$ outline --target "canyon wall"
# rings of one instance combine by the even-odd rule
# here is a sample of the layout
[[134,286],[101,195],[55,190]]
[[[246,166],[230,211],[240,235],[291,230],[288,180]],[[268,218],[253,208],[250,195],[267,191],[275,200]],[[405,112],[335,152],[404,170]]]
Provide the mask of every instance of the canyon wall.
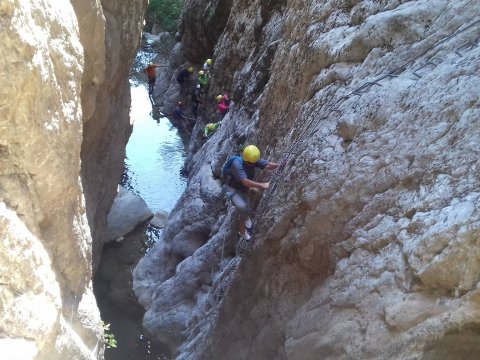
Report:
[[101,250],[106,238],[106,221],[109,210],[117,193],[117,185],[123,171],[123,162],[125,155],[125,148],[132,129],[129,122],[130,100],[130,87],[128,79],[139,46],[147,0],[123,1],[101,0],[101,8],[105,24],[102,30],[91,25],[92,7],[75,0],[78,8],[87,10],[78,15],[80,24],[82,24],[80,35],[85,44],[86,67],[82,82],[82,101],[84,129],[81,157],[82,161],[81,171],[87,208],[87,217],[91,228],[93,241],[93,264],[95,269],[100,258]]
[[[223,30],[214,43],[214,64],[209,99],[224,89],[231,89],[233,104],[216,134],[192,152],[186,165],[190,178],[188,188],[171,214],[162,238],[134,270],[134,290],[146,310],[144,325],[158,340],[169,344],[180,359],[460,359],[476,357],[480,350],[479,244],[479,131],[480,9],[474,1],[329,0],[321,1],[236,1],[232,2]],[[275,174],[266,195],[257,195],[254,240],[245,253],[239,249],[235,210],[225,201],[218,176],[223,162],[243,143],[257,143],[264,157],[274,160],[288,159],[285,169]],[[181,49],[189,62],[201,64],[211,42],[208,34],[194,34],[200,20],[216,12],[206,0],[186,0],[186,9],[197,9],[184,15]],[[198,120],[193,137],[197,139],[204,120]]]
[[[108,209],[115,195],[116,185],[121,173],[123,153],[130,129],[128,118],[129,106],[129,70],[139,43],[142,22],[146,1],[83,1],[59,2],[46,0],[37,2],[6,0],[0,4],[2,42],[0,46],[3,83],[0,92],[0,238],[0,351],[2,359],[103,359],[103,329],[92,289],[92,255],[98,259]],[[96,246],[92,253],[92,232]]]

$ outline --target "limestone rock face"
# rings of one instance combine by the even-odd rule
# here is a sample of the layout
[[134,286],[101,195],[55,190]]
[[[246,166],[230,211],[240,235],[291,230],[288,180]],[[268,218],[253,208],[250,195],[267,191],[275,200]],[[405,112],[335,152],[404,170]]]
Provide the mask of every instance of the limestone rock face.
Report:
[[[125,147],[132,129],[129,123],[130,99],[130,86],[128,80],[130,72],[140,41],[143,18],[148,0],[123,1],[109,0],[101,0],[101,12],[94,12],[81,1],[76,1],[76,9],[87,9],[78,15],[80,23],[85,23],[85,28],[79,33],[89,45],[85,46],[86,61],[86,71],[82,78],[82,106],[85,107],[82,150],[82,167],[81,171],[85,197],[87,204],[87,217],[91,228],[93,241],[93,258],[94,270],[98,263],[107,228],[107,216],[117,192],[117,183],[123,171],[123,160],[125,156]],[[97,27],[91,25],[93,14],[104,19],[103,41],[97,37]]]
[[[98,150],[98,157],[82,157],[83,166],[94,172],[102,173],[104,168],[121,168],[121,151],[128,133],[128,108],[123,107],[123,117],[108,118],[122,112],[118,109],[112,112],[105,105],[117,89],[115,78],[128,90],[128,67],[134,56],[115,57],[116,67],[105,59],[115,55],[111,50],[115,48],[113,33],[121,34],[118,39],[134,53],[138,41],[145,2],[117,2],[109,8],[109,2],[91,1],[60,2],[51,0],[39,2],[22,2],[7,0],[0,5],[2,42],[1,46],[2,88],[0,92],[0,330],[0,351],[2,359],[103,359],[102,327],[91,284],[92,268],[92,241],[90,225],[94,231],[105,232],[105,228],[95,228],[95,221],[87,222],[87,212],[94,211],[103,223],[115,192],[119,171],[109,173],[110,178],[97,182],[95,191],[92,185],[96,180],[83,171],[83,183],[89,190],[89,196],[84,197],[81,178],[81,153],[85,148],[116,152],[112,159]],[[111,131],[110,136],[95,140],[92,135],[95,131],[83,131],[83,126],[89,123],[99,132]],[[102,193],[93,202],[91,192]],[[123,101],[128,94],[126,89],[120,96]],[[128,17],[128,22],[118,24],[120,19]],[[136,26],[126,26],[130,22]]]
[[197,62],[203,61],[213,54],[215,44],[218,38],[222,33],[224,27],[228,20],[233,1],[229,0],[210,1],[208,0],[185,0],[181,20],[179,27],[179,32],[183,39],[183,52],[186,58],[192,61],[197,60]]
[[[134,273],[134,290],[147,311],[143,322],[149,331],[176,350],[179,359],[452,359],[475,358],[479,352],[479,258],[480,193],[479,180],[480,104],[478,96],[480,63],[480,8],[472,1],[321,1],[288,1],[235,1],[222,35],[216,40],[214,74],[209,96],[223,88],[232,88],[234,104],[219,130],[192,156],[187,166],[190,176],[189,186],[171,215],[161,240],[138,265]],[[237,240],[236,214],[224,199],[217,176],[225,159],[243,142],[258,144],[264,157],[274,160],[289,159],[286,168],[275,176],[268,194],[260,199],[256,209],[254,244],[246,256],[234,257]]]

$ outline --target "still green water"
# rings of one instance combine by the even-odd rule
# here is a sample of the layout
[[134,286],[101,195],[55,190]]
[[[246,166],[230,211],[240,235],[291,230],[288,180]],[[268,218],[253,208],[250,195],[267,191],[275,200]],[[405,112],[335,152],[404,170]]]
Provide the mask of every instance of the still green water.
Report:
[[[126,148],[125,170],[121,182],[123,186],[143,198],[153,213],[162,210],[170,212],[186,187],[187,179],[181,174],[186,154],[187,141],[171,123],[167,118],[159,116],[158,109],[152,109],[145,82],[141,77],[141,72],[137,71],[137,78],[130,79],[132,102],[130,116],[133,130]],[[127,236],[122,243],[111,242],[103,249],[101,262],[94,281],[95,294],[104,321],[111,324],[111,329],[119,346],[114,349],[106,349],[105,360],[162,360],[171,358],[168,351],[164,346],[152,342],[144,332],[141,326],[144,311],[137,303],[131,287],[132,283],[131,274],[138,261],[161,235],[161,230],[146,226]]]
[[182,139],[177,129],[171,125],[170,121],[164,117],[159,117],[156,121],[152,116],[152,108],[145,86],[133,83],[131,89],[132,98],[131,119],[133,126],[133,131],[126,148],[125,171],[123,185],[142,197],[153,212],[160,210],[171,211],[186,187],[186,178],[182,176],[181,172],[185,158],[186,143]]

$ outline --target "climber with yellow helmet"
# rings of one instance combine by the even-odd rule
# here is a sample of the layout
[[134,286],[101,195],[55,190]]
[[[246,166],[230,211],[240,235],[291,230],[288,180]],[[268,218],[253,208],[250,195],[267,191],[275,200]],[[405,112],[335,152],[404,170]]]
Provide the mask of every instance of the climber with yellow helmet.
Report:
[[193,67],[189,67],[184,69],[179,72],[176,78],[178,83],[179,83],[182,87],[185,82],[185,81],[190,79],[190,77],[194,70]]
[[209,75],[210,74],[210,70],[212,63],[213,65],[213,60],[209,58],[210,59],[207,59],[203,65],[203,71]]
[[251,237],[249,233],[252,228],[252,222],[250,218],[250,200],[248,194],[249,189],[267,190],[269,186],[269,182],[258,182],[254,181],[256,169],[257,167],[261,169],[273,170],[279,167],[279,163],[270,162],[260,157],[260,150],[254,145],[247,145],[243,151],[242,156],[234,156],[228,159],[222,169],[222,177],[228,187],[227,196],[232,202],[239,212],[239,234],[244,240],[249,241]]
[[201,88],[206,88],[208,84],[208,75],[205,71],[201,70],[200,70],[198,74],[198,83],[200,84]]
[[205,126],[204,131],[203,138],[206,139],[214,133],[218,128],[221,124],[221,121],[220,121],[216,123],[209,123]]
[[156,68],[160,66],[160,65],[150,62],[148,66],[143,70],[147,75],[149,87],[149,91],[148,92],[150,96],[153,94],[154,87],[156,80]]
[[230,100],[227,94],[223,94],[225,95],[217,95],[216,98],[215,98],[218,104],[217,105],[217,109],[221,116],[223,117],[228,112]]

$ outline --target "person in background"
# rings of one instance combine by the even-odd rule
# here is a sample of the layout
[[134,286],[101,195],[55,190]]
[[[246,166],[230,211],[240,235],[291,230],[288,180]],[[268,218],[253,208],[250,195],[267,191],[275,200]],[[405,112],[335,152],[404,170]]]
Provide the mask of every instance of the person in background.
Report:
[[213,65],[213,60],[209,58],[210,59],[207,59],[203,65],[203,71],[209,75],[210,75],[210,70],[212,63]]
[[144,69],[145,74],[146,73],[148,80],[149,88],[148,92],[150,96],[153,94],[154,87],[156,82],[156,68],[160,66],[160,65],[150,62],[148,66]]
[[179,101],[176,108],[173,112],[173,116],[175,120],[182,120],[187,119],[185,115],[184,116],[183,107],[183,103],[180,101]]
[[206,139],[210,136],[220,127],[221,123],[222,122],[219,122],[215,123],[209,123],[205,126],[204,131],[203,138]]
[[173,112],[173,116],[174,120],[178,121],[179,123],[187,134],[191,134],[191,129],[195,124],[195,120],[186,116],[184,113],[183,108],[183,102],[179,101],[176,108]]
[[182,86],[184,85],[185,81],[190,79],[190,77],[194,70],[193,67],[189,67],[186,69],[184,69],[179,72],[176,79],[177,79],[177,82]]
[[230,101],[228,97],[229,96],[225,94],[223,95],[217,95],[216,97],[217,105],[217,109],[221,116],[223,117],[229,110],[229,105]]
[[192,115],[193,113],[195,119],[197,119],[198,111],[199,106],[203,103],[201,95],[201,88],[200,84],[197,84],[193,89],[191,94],[192,110]]
[[208,86],[208,75],[204,72],[206,71],[200,70],[198,74],[199,74],[198,78],[198,82],[203,90],[205,88]]

